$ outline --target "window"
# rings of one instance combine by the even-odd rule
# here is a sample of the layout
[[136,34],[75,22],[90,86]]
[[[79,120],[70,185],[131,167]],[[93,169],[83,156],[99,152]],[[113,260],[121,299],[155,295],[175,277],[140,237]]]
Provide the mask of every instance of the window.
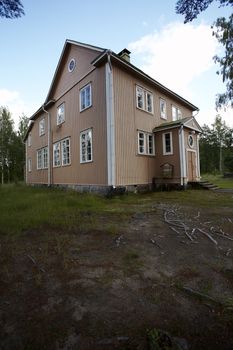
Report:
[[38,171],[40,169],[44,169],[48,168],[48,147],[46,147],[39,149],[37,152],[37,167]]
[[138,134],[138,154],[145,155],[154,155],[155,153],[154,136],[153,134],[141,131],[139,131]]
[[193,135],[189,134],[188,137],[188,144],[190,148],[193,148],[194,146],[194,140]]
[[91,107],[92,103],[91,88],[91,84],[88,84],[88,85],[81,89],[80,92],[80,111],[82,111],[90,107]]
[[83,163],[90,162],[93,160],[92,149],[92,129],[88,129],[80,133],[80,163]]
[[180,109],[174,106],[172,106],[172,120],[174,121],[182,119],[182,113]]
[[39,136],[41,136],[45,134],[45,118],[44,118],[40,120],[39,123]]
[[73,58],[69,61],[68,66],[68,70],[70,73],[73,72],[76,66],[76,62],[74,58]]
[[28,147],[30,147],[32,143],[31,140],[32,142],[31,133],[32,132],[29,132],[28,137]]
[[58,105],[57,112],[57,125],[58,125],[62,124],[65,120],[65,105],[63,102],[59,107]]
[[163,99],[160,99],[160,117],[164,119],[167,119],[166,102],[164,99]]
[[166,133],[164,133],[163,136],[163,155],[169,155],[173,154],[172,136],[172,133],[170,132]]
[[141,109],[150,113],[153,113],[153,94],[147,90],[138,86],[136,86],[136,100],[137,108]]
[[32,170],[32,161],[30,157],[28,160],[28,172],[31,172]]
[[53,147],[53,166],[56,167],[60,166],[61,164],[60,149],[60,142],[58,142],[54,144]]
[[65,139],[61,141],[62,155],[62,164],[63,166],[71,164],[70,163],[70,138],[66,138],[68,139]]

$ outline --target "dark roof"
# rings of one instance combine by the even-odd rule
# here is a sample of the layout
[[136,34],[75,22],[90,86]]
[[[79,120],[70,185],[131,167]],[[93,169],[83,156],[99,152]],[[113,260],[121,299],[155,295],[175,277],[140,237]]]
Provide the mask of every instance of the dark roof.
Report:
[[[153,132],[156,132],[164,130],[173,128],[177,128],[183,125],[189,128],[194,129],[200,132],[201,132],[202,129],[201,128],[194,117],[192,116],[190,117],[186,117],[182,119],[174,121],[168,122],[166,122],[153,129]],[[190,121],[193,119],[197,127],[195,128],[185,124]]]

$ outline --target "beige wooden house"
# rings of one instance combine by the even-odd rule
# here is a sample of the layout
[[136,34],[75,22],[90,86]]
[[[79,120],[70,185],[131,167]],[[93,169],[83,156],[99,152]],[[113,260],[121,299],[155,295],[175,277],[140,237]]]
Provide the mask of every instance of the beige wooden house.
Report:
[[194,112],[199,111],[197,107],[150,77],[130,63],[130,52],[126,49],[117,54],[109,50],[73,41],[67,40],[65,44],[45,102],[31,118],[31,123],[25,138],[26,144],[26,184],[39,184],[69,186],[81,190],[106,191],[110,188],[124,187],[130,190],[134,190],[139,187],[148,187],[172,184],[178,186],[185,186],[190,182],[198,182],[200,177],[198,135],[201,131],[200,127],[193,116]]

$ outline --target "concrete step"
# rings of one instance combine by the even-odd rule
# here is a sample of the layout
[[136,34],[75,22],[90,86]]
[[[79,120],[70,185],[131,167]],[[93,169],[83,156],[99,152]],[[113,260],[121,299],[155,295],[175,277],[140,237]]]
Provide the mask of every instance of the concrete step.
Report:
[[203,180],[204,181],[200,181],[200,186],[204,188],[204,189],[213,190],[219,190],[220,188],[218,186],[211,183],[207,181]]

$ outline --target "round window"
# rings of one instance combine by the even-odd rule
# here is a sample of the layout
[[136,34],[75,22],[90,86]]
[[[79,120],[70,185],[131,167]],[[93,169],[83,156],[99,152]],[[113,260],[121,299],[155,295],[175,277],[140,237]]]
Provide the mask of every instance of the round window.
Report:
[[192,135],[189,135],[188,138],[188,143],[191,148],[193,148],[194,144],[194,139]]
[[69,62],[68,66],[68,70],[69,72],[73,72],[76,66],[76,62],[74,58],[72,58]]

